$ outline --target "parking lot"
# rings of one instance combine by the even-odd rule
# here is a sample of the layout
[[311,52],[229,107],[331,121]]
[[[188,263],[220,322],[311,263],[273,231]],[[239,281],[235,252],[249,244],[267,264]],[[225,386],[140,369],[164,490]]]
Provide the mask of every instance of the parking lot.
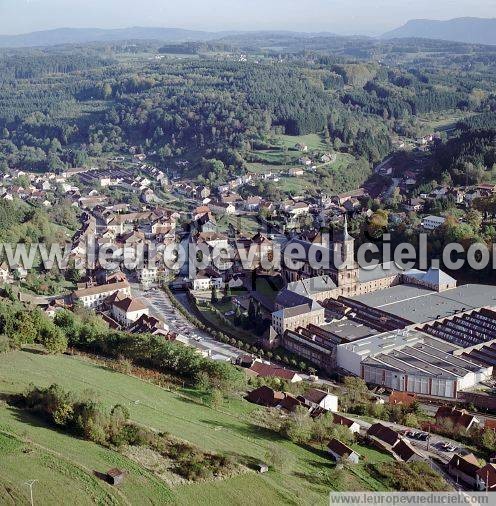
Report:
[[210,357],[215,360],[229,361],[241,355],[242,351],[229,345],[219,342],[212,338],[209,334],[198,329],[193,325],[177,310],[172,305],[168,297],[164,291],[159,289],[152,289],[145,292],[137,286],[133,284],[133,296],[140,298],[149,306],[151,314],[162,320],[168,325],[170,330],[184,337],[188,344],[202,351],[207,352]]

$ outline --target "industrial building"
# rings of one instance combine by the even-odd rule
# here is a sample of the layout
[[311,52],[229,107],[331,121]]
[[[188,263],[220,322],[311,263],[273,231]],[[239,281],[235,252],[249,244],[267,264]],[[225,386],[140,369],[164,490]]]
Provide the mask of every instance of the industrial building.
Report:
[[496,361],[496,309],[496,286],[470,284],[459,286],[454,278],[436,268],[423,271],[415,269],[403,270],[394,265],[382,264],[372,270],[358,268],[353,257],[353,238],[348,234],[345,222],[344,234],[331,244],[320,240],[316,244],[297,239],[290,241],[288,247],[297,244],[307,249],[316,248],[343,251],[352,272],[350,278],[337,270],[313,272],[305,262],[300,271],[284,272],[288,283],[276,299],[268,348],[280,345],[329,373],[360,376],[368,383],[389,389],[429,397],[456,400],[461,392],[472,389],[482,382],[490,382]]

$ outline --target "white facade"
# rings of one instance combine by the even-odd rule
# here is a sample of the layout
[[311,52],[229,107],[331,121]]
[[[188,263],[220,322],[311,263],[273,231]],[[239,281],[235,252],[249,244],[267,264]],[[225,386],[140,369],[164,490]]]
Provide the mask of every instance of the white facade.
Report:
[[129,284],[127,282],[123,283],[114,283],[78,290],[73,295],[74,299],[82,303],[83,306],[87,308],[95,308],[101,305],[105,299],[117,292],[123,296],[130,296],[131,292]]
[[221,289],[224,285],[223,279],[221,277],[217,278],[212,278],[200,276],[192,280],[193,290],[196,291],[205,291],[210,290],[214,287]]
[[140,282],[144,284],[155,283],[159,280],[159,272],[158,268],[143,268],[138,270],[138,278]]
[[114,304],[112,307],[112,315],[115,320],[120,324],[125,327],[127,327],[138,320],[141,316],[145,315],[149,315],[149,308],[143,308],[136,310],[126,311]]
[[[355,464],[359,463],[359,456],[356,452],[352,451],[347,457],[348,461]],[[342,459],[342,456],[334,452],[330,449],[328,449],[329,454],[330,454],[335,461],[338,462]]]
[[434,230],[443,225],[446,219],[444,217],[434,216],[426,216],[422,221],[422,227],[427,230]]

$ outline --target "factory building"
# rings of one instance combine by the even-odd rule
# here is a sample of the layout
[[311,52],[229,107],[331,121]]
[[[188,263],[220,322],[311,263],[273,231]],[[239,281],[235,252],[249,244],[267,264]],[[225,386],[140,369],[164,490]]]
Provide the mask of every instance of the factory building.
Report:
[[415,393],[420,395],[453,399],[457,399],[457,393],[461,390],[472,388],[482,381],[491,379],[494,366],[473,361],[469,357],[454,355],[459,347],[436,339],[414,328],[377,335],[354,342],[341,344],[337,348],[337,366],[344,370],[361,377],[368,383],[385,387],[394,390]]

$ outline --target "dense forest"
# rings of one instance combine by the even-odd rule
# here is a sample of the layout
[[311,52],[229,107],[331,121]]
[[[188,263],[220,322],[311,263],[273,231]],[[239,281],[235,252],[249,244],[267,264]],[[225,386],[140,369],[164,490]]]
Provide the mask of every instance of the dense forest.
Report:
[[[156,164],[166,168],[179,159],[186,159],[206,176],[216,171],[211,179],[217,182],[243,172],[254,146],[266,143],[275,134],[301,135],[319,133],[332,149],[348,153],[371,164],[379,162],[392,151],[392,138],[401,135],[417,138],[426,133],[426,127],[418,119],[428,113],[473,112],[475,118],[457,126],[459,132],[478,129],[496,109],[496,99],[493,91],[496,80],[496,53],[482,46],[427,41],[375,42],[365,40],[322,37],[314,39],[261,35],[245,47],[243,37],[203,43],[192,43],[166,46],[149,42],[131,45],[126,43],[92,44],[41,49],[21,49],[0,51],[0,171],[16,168],[44,171],[84,165],[95,159],[108,158],[134,151],[145,153]],[[454,140],[448,149],[453,155],[448,163],[446,154],[438,155],[441,165],[459,160]],[[469,161],[474,164],[493,162],[484,148]],[[286,45],[277,54],[264,46],[276,38]],[[478,132],[468,143],[489,143],[489,136]],[[247,51],[248,57],[239,58],[239,49]]]

